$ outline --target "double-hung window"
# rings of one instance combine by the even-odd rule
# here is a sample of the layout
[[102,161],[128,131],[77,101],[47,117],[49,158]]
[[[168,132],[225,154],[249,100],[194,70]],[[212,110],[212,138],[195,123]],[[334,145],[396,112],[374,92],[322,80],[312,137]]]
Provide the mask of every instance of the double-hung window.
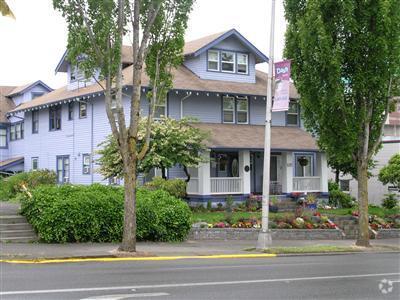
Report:
[[87,116],[87,103],[85,102],[79,102],[79,118],[86,118]]
[[51,107],[49,110],[49,130],[52,131],[60,130],[61,128],[61,106],[59,105],[57,106]]
[[13,140],[19,140],[24,138],[24,122],[18,122],[18,123],[11,125],[12,139]]
[[294,101],[290,101],[289,104],[289,108],[287,112],[287,116],[286,121],[287,119],[287,125],[292,126],[298,126],[299,124],[299,106],[298,102]]
[[68,120],[73,120],[74,118],[74,102],[70,102],[69,104],[68,102]]
[[11,141],[15,140],[15,125],[11,125],[10,128],[10,139]]
[[6,148],[7,146],[7,129],[5,128],[0,128],[0,148]]
[[237,56],[237,73],[242,74],[248,74],[248,54],[238,53]]
[[60,184],[67,183],[69,182],[70,166],[70,162],[69,157],[68,155],[64,155],[62,156],[57,156],[56,159],[57,160],[56,165],[57,182]]
[[83,159],[83,174],[90,174],[90,154],[84,154],[82,155]]
[[159,119],[163,117],[167,116],[167,101],[166,99],[162,99],[158,101],[159,102],[155,104],[154,119]]
[[235,54],[234,52],[226,51],[221,51],[221,70],[222,72],[235,73]]
[[39,132],[39,111],[37,110],[33,111],[32,112],[32,133],[34,134]]
[[223,99],[223,123],[235,123],[235,99],[234,97],[224,96]]
[[35,171],[36,170],[38,170],[39,166],[39,161],[38,157],[32,157],[31,160],[31,169]]
[[209,50],[208,53],[208,70],[213,71],[219,71],[219,51],[217,50]]
[[248,122],[248,99],[245,97],[237,97],[236,104],[237,123],[240,124],[247,124]]

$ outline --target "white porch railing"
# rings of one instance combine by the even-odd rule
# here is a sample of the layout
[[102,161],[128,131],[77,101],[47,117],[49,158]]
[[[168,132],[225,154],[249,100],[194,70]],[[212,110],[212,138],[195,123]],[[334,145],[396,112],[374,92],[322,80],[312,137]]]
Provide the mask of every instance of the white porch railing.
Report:
[[240,177],[214,177],[210,179],[211,181],[211,194],[229,194],[242,193],[243,187],[242,178]]
[[317,177],[311,176],[309,177],[293,177],[293,191],[296,192],[318,192],[321,190],[320,183],[320,177]]
[[187,184],[187,189],[186,187],[187,194],[198,194],[199,192],[199,180],[200,179],[191,177],[189,182]]

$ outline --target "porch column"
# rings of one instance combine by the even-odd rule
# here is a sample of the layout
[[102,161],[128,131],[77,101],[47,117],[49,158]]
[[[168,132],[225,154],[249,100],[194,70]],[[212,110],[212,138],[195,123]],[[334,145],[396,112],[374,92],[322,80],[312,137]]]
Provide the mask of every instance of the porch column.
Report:
[[198,167],[198,193],[201,195],[210,195],[211,191],[210,172],[210,151],[207,151],[203,154],[207,162],[200,163]]
[[[250,151],[248,150],[242,150],[244,151],[239,151],[239,175],[242,179],[242,185],[243,183],[242,190],[243,194],[250,194],[251,190],[251,182],[250,161]],[[246,172],[245,167],[248,166],[248,170]]]
[[328,169],[327,158],[325,153],[321,153],[317,156],[319,156],[319,165],[318,163],[320,170],[319,169],[320,178],[320,184],[321,192],[327,193],[328,191]]
[[292,152],[284,152],[282,156],[282,192],[285,193],[291,193],[293,190],[293,157]]

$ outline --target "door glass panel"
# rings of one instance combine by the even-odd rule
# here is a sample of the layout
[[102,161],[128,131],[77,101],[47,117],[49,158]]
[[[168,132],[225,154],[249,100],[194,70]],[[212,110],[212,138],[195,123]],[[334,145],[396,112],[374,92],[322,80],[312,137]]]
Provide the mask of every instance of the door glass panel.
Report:
[[271,156],[270,165],[270,181],[277,181],[277,157],[275,156]]

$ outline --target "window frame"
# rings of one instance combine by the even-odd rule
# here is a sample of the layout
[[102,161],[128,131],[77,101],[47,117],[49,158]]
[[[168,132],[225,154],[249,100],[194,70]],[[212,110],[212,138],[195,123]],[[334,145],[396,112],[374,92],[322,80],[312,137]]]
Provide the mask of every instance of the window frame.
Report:
[[[87,102],[79,102],[79,119],[83,119],[87,118],[88,112],[88,107]],[[82,111],[86,112],[84,113],[86,114],[82,115]],[[85,107],[83,111],[82,108],[82,107]]]
[[[225,50],[221,50],[220,53],[220,60],[221,68],[220,66],[221,72],[225,73],[229,73],[233,74],[236,73],[236,53],[235,51]],[[224,61],[223,58],[223,53],[228,53],[233,55],[233,62],[228,61]],[[231,71],[223,70],[223,66],[224,62],[226,64],[232,64],[233,66],[233,71]]]
[[[242,75],[248,75],[249,73],[249,55],[250,54],[246,53],[237,52],[236,55],[236,73]],[[244,55],[246,58],[246,71],[245,73],[239,72],[239,65],[245,65],[243,64],[238,62],[238,55]]]
[[39,110],[33,110],[31,115],[32,119],[32,134],[36,134],[39,133]]
[[1,134],[0,132],[0,142],[3,137],[5,142],[3,147],[2,145],[1,147],[1,143],[0,145],[0,149],[7,149],[8,147],[8,131],[7,127],[0,127],[0,131],[1,133],[4,129],[5,134]]
[[[156,103],[154,106],[153,119],[155,120],[159,120],[163,117],[168,117],[168,94],[167,97],[166,97],[163,105],[160,105]],[[164,109],[164,114],[159,115],[161,116],[156,116],[155,114],[157,109],[157,107],[163,107]]]
[[[20,121],[18,122],[12,123],[10,126],[10,141],[15,141],[24,139],[24,121]],[[16,129],[19,127],[19,130]],[[18,138],[18,134],[19,132],[19,136]]]
[[[293,176],[296,177],[314,177],[316,173],[315,166],[316,168],[316,158],[315,153],[311,153],[303,152],[305,153],[297,152],[295,153],[294,154],[294,164]],[[296,175],[297,165],[298,158],[303,156],[308,157],[310,157],[311,167],[311,175],[305,176],[303,170],[303,176],[298,176]]]
[[[236,124],[243,124],[241,125],[249,124],[249,101],[248,97],[244,96],[237,96],[235,100],[236,118]],[[246,112],[246,122],[239,122],[238,114],[239,112],[244,113],[242,112]],[[246,111],[238,109],[238,105],[240,101],[244,101],[245,99],[247,107]]]
[[[90,175],[91,173],[91,155],[89,153],[86,153],[82,154],[82,174],[85,175]],[[85,164],[85,159],[86,159],[90,160],[86,163]],[[88,171],[85,171],[86,170]]]
[[[57,105],[49,108],[49,131],[57,131],[62,129],[62,107],[61,105]],[[59,122],[60,123],[57,123],[57,119]],[[58,124],[59,124],[59,129],[57,125]],[[52,121],[53,119],[53,123]],[[53,128],[52,126],[53,124]]]
[[[235,97],[231,96],[223,96],[222,99],[222,123],[225,124],[235,124],[236,122],[236,101]],[[233,108],[228,110],[226,109],[225,109],[224,105],[225,101],[224,100],[228,98],[231,99],[233,102]],[[230,112],[232,112],[232,122],[229,122],[225,121],[225,111]]]
[[68,105],[68,121],[74,120],[74,102],[69,102]]
[[[220,70],[220,60],[221,62],[220,52],[219,50],[211,49],[207,51],[207,71],[215,72],[219,72]],[[211,60],[211,62],[217,62],[217,68],[216,70],[212,69],[209,68],[210,57],[209,52],[213,52],[217,53],[217,60]]]
[[[290,100],[289,103],[289,108],[286,112],[286,126],[300,127],[300,107],[299,102],[294,100]],[[288,117],[289,115],[294,116],[292,115],[296,115],[296,124],[291,124],[288,122],[289,118]],[[295,103],[296,104],[297,112],[295,113],[289,111],[291,103]]]
[[[39,170],[39,157],[31,157],[31,169],[32,171],[36,171]],[[34,161],[36,161],[36,168],[34,168]]]
[[[71,165],[70,156],[68,155],[58,155],[60,156],[56,156],[56,169],[57,183],[60,184],[65,184],[70,182]],[[68,160],[68,174],[66,174],[65,165],[65,160]],[[62,182],[59,181],[59,174],[60,170],[62,172],[63,178]],[[62,162],[62,170],[59,169],[58,164],[58,163],[61,158]],[[66,178],[68,178],[67,182],[63,180]],[[64,176],[67,175],[69,176]]]

